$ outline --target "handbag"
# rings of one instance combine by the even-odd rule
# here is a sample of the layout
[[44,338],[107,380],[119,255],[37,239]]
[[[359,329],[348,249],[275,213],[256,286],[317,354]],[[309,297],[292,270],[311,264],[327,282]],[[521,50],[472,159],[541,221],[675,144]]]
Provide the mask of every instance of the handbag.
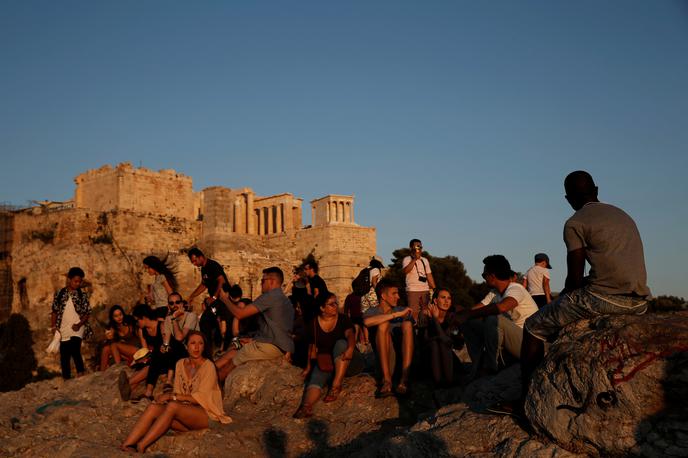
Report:
[[56,353],[58,352],[60,347],[61,335],[59,331],[60,330],[56,330],[54,335],[51,341],[46,350],[47,352],[51,354]]
[[332,372],[334,369],[334,364],[333,359],[331,354],[317,352],[317,331],[316,327],[318,318],[316,317],[313,322],[314,331],[314,344],[316,348],[316,361],[319,369],[324,372]]
[[368,309],[379,306],[378,298],[374,287],[371,287],[368,293],[361,297],[361,313],[365,313]]

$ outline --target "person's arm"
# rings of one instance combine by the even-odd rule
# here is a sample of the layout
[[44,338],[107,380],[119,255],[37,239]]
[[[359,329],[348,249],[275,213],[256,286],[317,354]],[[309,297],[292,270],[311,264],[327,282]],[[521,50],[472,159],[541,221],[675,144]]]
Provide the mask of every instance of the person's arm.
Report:
[[146,341],[143,335],[143,332],[141,328],[138,328],[137,330],[137,334],[139,338],[141,346],[141,348],[148,348],[147,342]]
[[190,331],[190,327],[184,326],[183,328],[182,321],[186,314],[181,315],[173,318],[172,321],[172,326],[174,333],[175,339],[181,342],[184,340]]
[[227,329],[227,324],[226,320],[220,319],[219,325],[220,331],[221,336],[224,341],[226,335]]
[[583,247],[567,252],[567,276],[565,282],[565,291],[572,291],[580,288],[584,286],[585,249]]
[[543,277],[543,288],[546,298],[547,303],[551,302],[550,280],[547,276]]
[[524,275],[522,281],[522,286],[527,289],[528,287],[528,280],[526,275]]
[[[214,299],[218,299],[220,295],[220,291],[222,291],[222,287],[225,282],[224,280],[224,276],[223,275],[219,275],[217,279],[217,288],[212,292],[212,296]],[[211,291],[208,292],[211,293]]]
[[174,292],[172,287],[171,285],[166,278],[165,278],[162,283],[162,284],[166,291],[168,295]]
[[462,311],[457,314],[457,319],[460,324],[470,319],[480,318],[503,313],[514,309],[519,303],[512,297],[507,297],[498,303],[491,303],[489,305]]
[[436,285],[434,279],[434,278],[431,272],[428,272],[427,275],[427,279],[430,289],[435,289]]
[[341,359],[344,361],[349,361],[352,359],[355,347],[355,332],[354,328],[347,328],[345,331],[345,335],[347,342],[347,348],[342,355]]
[[303,378],[307,377],[310,372],[312,368],[312,360],[317,358],[317,350],[314,344],[309,344],[307,358],[307,364],[301,374]]
[[220,288],[219,294],[218,298],[225,304],[233,316],[240,320],[247,318],[261,312],[253,303],[247,305],[243,307],[240,307],[231,302],[228,295],[225,291]]
[[[409,257],[410,259],[408,263],[404,266],[403,267],[403,273],[406,274],[410,273],[413,269],[415,265],[415,263],[418,258],[415,257],[415,252],[412,252],[410,256]],[[405,257],[402,263],[407,259]]]
[[193,299],[199,295],[206,289],[207,289],[205,285],[201,282],[197,287],[190,295],[188,298],[188,303],[190,304],[193,300]]
[[233,337],[237,337],[239,335],[240,329],[240,320],[235,317],[234,317],[232,321],[232,335]]
[[164,403],[172,401],[190,403],[188,404],[198,405],[197,401],[192,395],[188,395],[169,393],[163,393],[156,398],[156,402],[160,403]]
[[373,327],[378,325],[382,323],[390,321],[396,318],[407,316],[412,313],[410,308],[404,307],[403,309],[396,312],[384,313],[376,315],[371,316],[364,318],[364,325],[367,327]]
[[72,326],[73,331],[77,331],[83,326],[87,323],[90,317],[90,312],[91,310],[89,301],[87,296],[83,292],[79,292],[84,299],[86,311],[83,315],[79,315],[80,320]]

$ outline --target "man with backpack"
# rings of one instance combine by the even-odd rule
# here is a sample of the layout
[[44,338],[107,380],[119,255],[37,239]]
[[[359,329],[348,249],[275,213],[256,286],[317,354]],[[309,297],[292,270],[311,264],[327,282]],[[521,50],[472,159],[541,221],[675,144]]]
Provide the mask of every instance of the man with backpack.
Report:
[[373,257],[368,265],[362,269],[352,282],[352,292],[346,298],[344,304],[344,312],[349,316],[355,327],[356,333],[356,341],[367,347],[369,343],[367,330],[363,324],[363,313],[372,306],[378,305],[369,303],[371,302],[366,300],[370,294],[374,299],[378,299],[373,289],[380,279],[384,265],[378,260]]

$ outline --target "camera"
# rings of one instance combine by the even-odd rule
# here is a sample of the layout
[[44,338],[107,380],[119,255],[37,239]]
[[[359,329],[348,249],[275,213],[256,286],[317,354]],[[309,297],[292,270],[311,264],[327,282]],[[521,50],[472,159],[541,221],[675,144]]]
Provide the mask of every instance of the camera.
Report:
[[419,274],[418,278],[418,282],[419,281],[424,283],[427,282],[427,278],[424,276],[420,276]]

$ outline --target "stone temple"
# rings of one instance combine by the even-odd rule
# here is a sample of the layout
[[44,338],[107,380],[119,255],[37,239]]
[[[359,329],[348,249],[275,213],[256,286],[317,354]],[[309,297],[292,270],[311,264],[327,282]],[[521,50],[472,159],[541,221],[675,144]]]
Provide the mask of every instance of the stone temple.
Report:
[[239,283],[247,297],[255,298],[260,292],[261,269],[277,264],[285,273],[285,288],[290,291],[293,267],[311,252],[321,265],[320,274],[342,301],[350,289],[351,280],[376,252],[375,228],[358,226],[354,221],[354,196],[330,195],[311,201],[312,225],[302,225],[302,199],[288,193],[265,197],[257,196],[252,189],[215,186],[194,193],[191,178],[171,170],[154,171],[124,163],[113,167],[108,165],[81,174],[75,178],[76,188],[73,200],[65,202],[36,202],[36,206],[20,209],[0,209],[0,321],[14,312],[26,315],[34,329],[49,327],[50,306],[54,292],[65,284],[65,275],[70,266],[81,266],[85,272],[92,306],[120,304],[128,307],[141,300],[151,277],[144,273],[142,259],[147,255],[167,256],[176,269],[181,292],[186,298],[200,281],[200,272],[189,263],[186,252],[195,245],[223,265],[232,283]]

